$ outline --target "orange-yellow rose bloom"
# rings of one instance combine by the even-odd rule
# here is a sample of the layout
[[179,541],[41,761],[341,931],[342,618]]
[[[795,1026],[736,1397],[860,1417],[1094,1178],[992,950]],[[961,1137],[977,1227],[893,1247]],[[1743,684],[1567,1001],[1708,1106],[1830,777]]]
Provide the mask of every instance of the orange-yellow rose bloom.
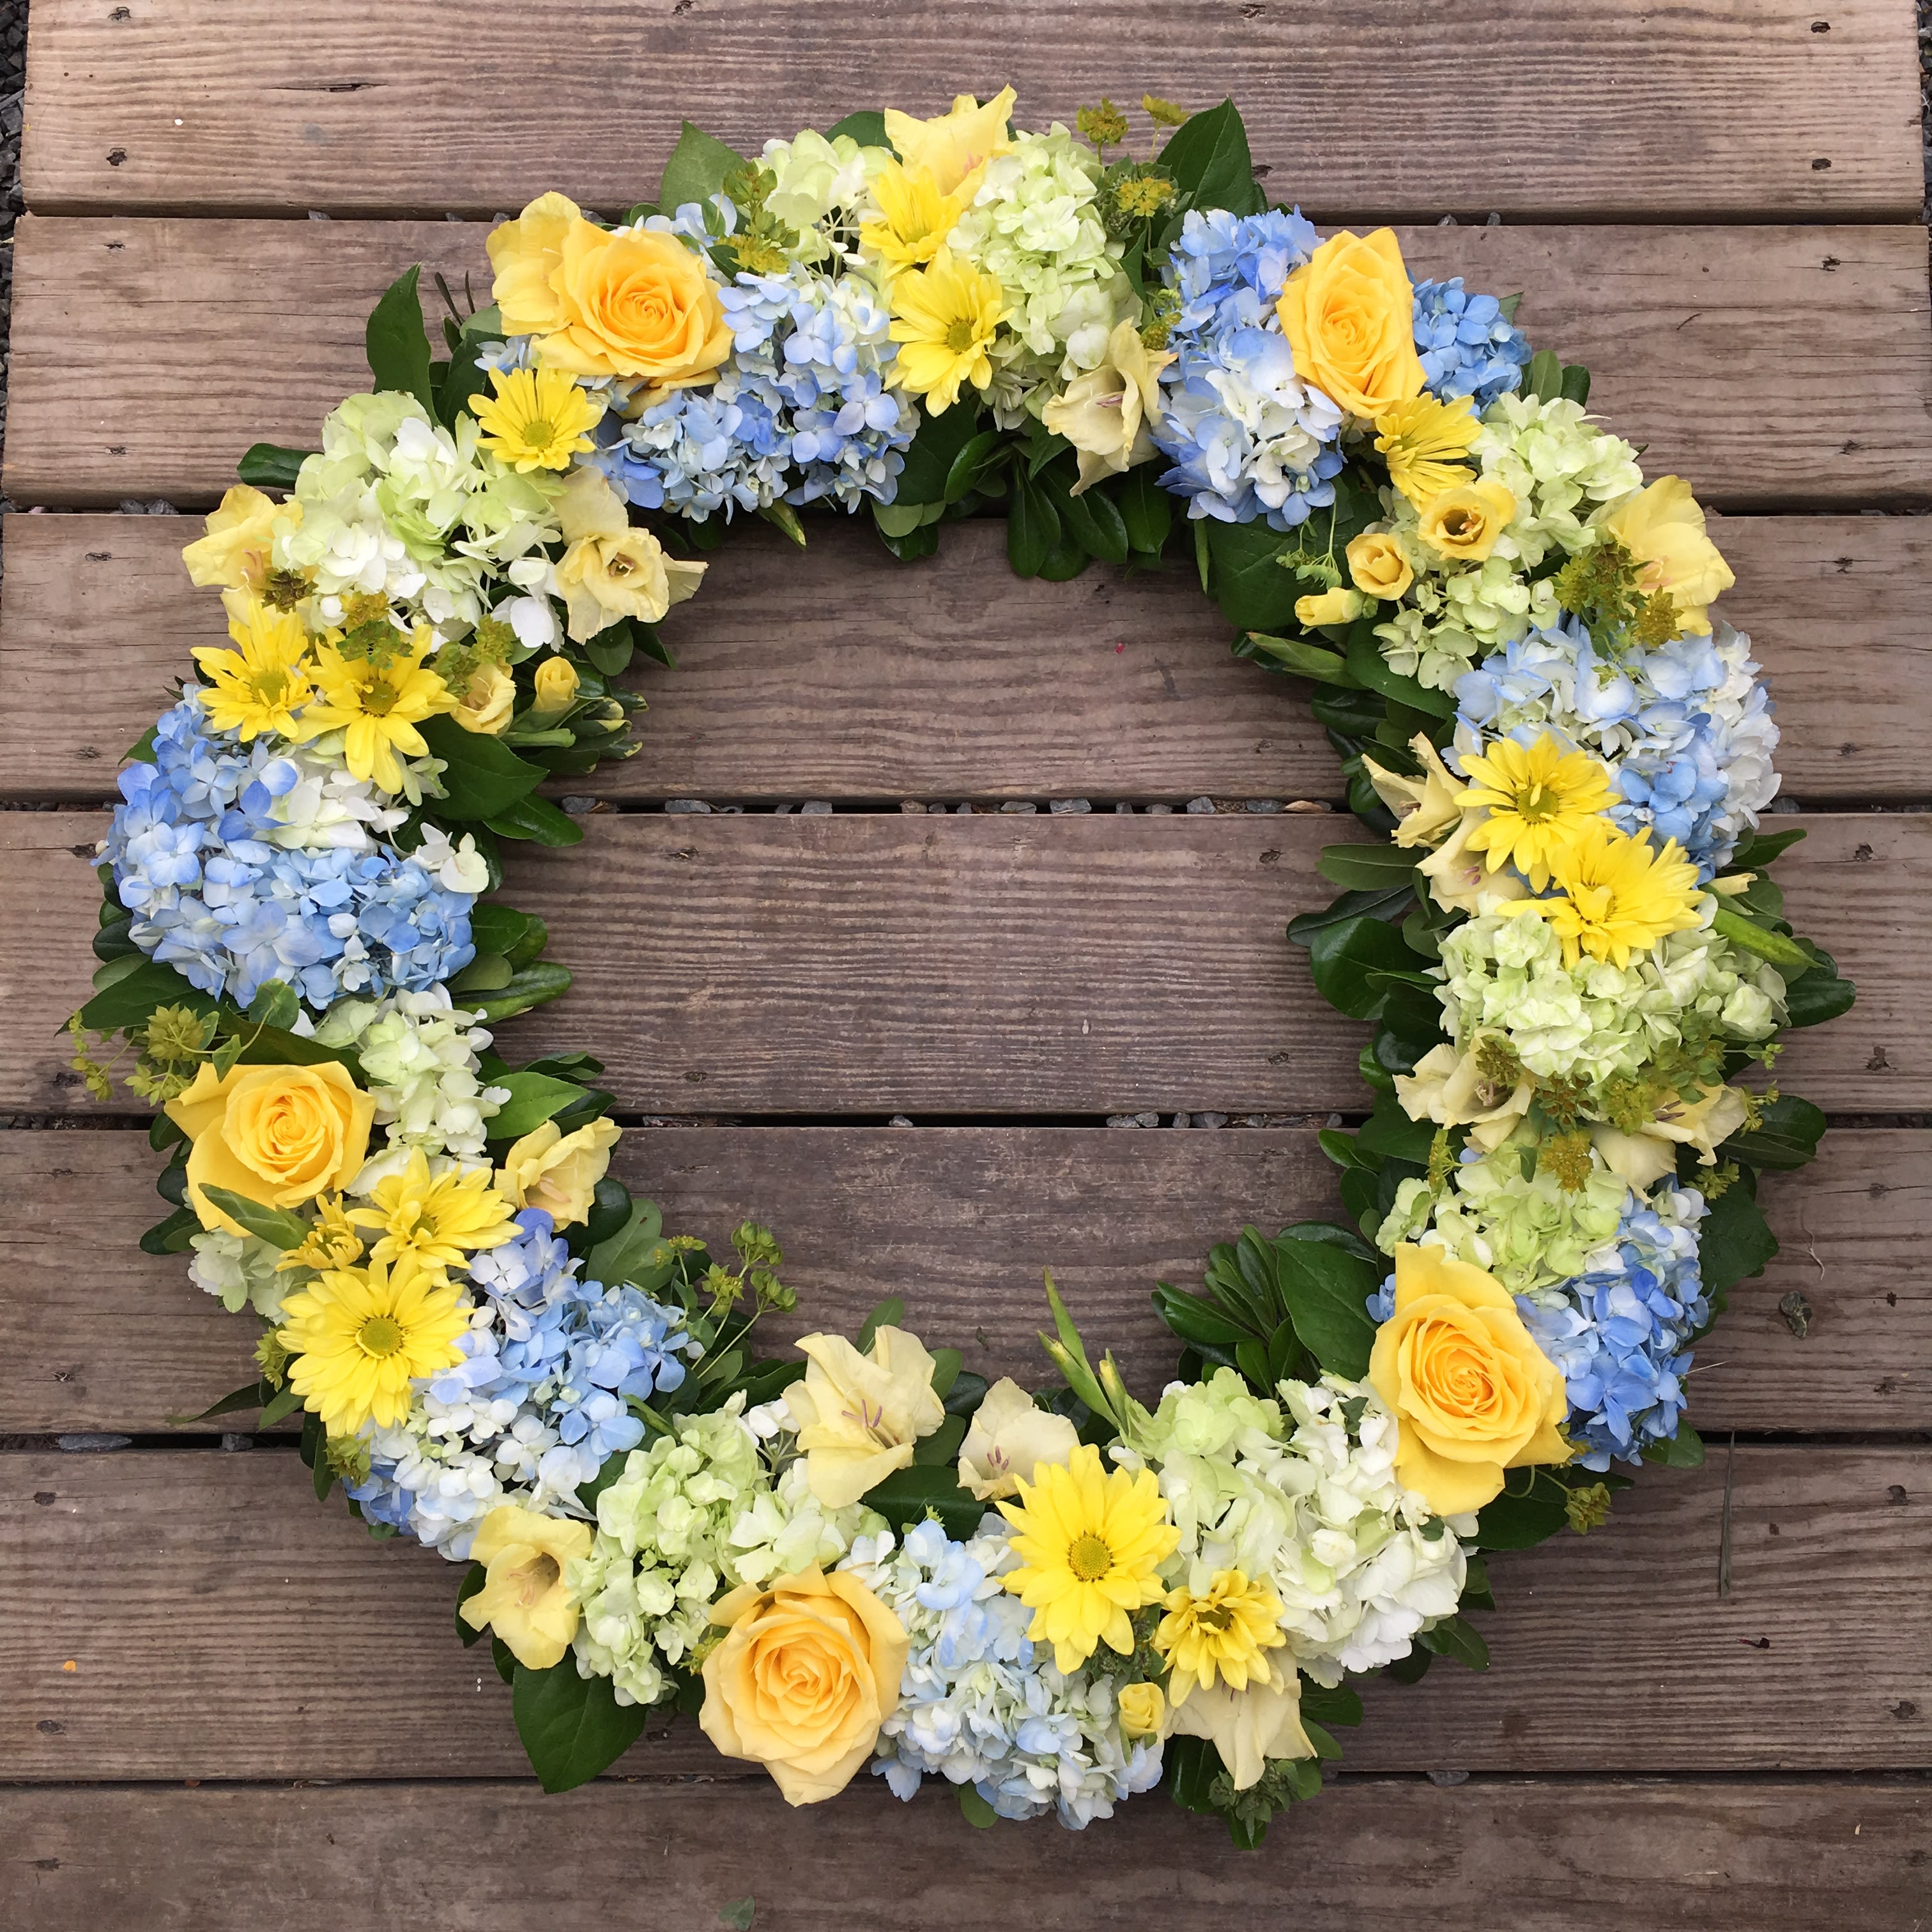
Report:
[[1292,349],[1297,374],[1355,417],[1370,418],[1422,392],[1424,377],[1413,335],[1413,292],[1394,234],[1385,227],[1364,238],[1345,230],[1321,244],[1307,263],[1290,275],[1277,305],[1277,314]]
[[488,244],[494,272],[493,290],[508,332],[536,334],[541,362],[578,376],[643,378],[652,396],[671,388],[711,381],[730,351],[732,336],[706,262],[675,236],[648,230],[606,230],[587,220],[566,196],[550,194],[530,205],[517,220],[494,230]]
[[1574,1451],[1562,1432],[1569,1407],[1563,1376],[1529,1334],[1509,1292],[1490,1274],[1438,1247],[1405,1244],[1396,1250],[1394,1313],[1377,1330],[1367,1379],[1399,1422],[1396,1477],[1444,1516],[1475,1510],[1502,1492],[1504,1470],[1537,1463],[1567,1463]]
[[794,1807],[816,1802],[837,1794],[870,1757],[881,1725],[897,1707],[909,1639],[898,1618],[856,1578],[842,1572],[827,1577],[814,1568],[763,1586],[746,1584],[714,1604],[711,1619],[728,1630],[702,1665],[706,1694],[700,1725],[722,1754],[763,1764]]
[[221,1077],[204,1062],[190,1088],[166,1106],[166,1115],[193,1141],[187,1163],[188,1198],[206,1228],[239,1234],[246,1231],[208,1201],[202,1190],[213,1185],[266,1205],[286,1208],[346,1186],[364,1163],[375,1103],[338,1063],[323,1062],[314,1065],[238,1066]]

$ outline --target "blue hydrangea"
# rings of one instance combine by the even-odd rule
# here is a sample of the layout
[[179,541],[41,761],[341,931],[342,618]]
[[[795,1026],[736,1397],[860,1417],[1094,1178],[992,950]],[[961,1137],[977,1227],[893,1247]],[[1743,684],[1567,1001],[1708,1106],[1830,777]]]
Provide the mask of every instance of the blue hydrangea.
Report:
[[547,1212],[528,1208],[515,1216],[520,1232],[513,1240],[472,1257],[470,1282],[478,1304],[470,1328],[458,1340],[462,1360],[418,1384],[410,1420],[400,1429],[372,1432],[370,1475],[349,1492],[370,1520],[388,1523],[458,1556],[488,1508],[510,1500],[531,1508],[572,1495],[610,1456],[639,1446],[645,1431],[628,1402],[670,1393],[682,1385],[696,1342],[682,1330],[680,1316],[634,1288],[586,1282]]
[[1571,1408],[1566,1432],[1584,1447],[1578,1465],[1596,1471],[1607,1470],[1612,1458],[1636,1462],[1646,1445],[1675,1436],[1686,1402],[1685,1379],[1691,1362],[1688,1339],[1708,1324],[1711,1313],[1701,1280],[1696,1228],[1706,1210],[1700,1192],[1665,1184],[1647,1200],[1633,1194],[1615,1239],[1591,1257],[1592,1268],[1556,1291],[1516,1298],[1525,1321],[1539,1345],[1564,1372]]
[[1414,333],[1427,389],[1441,399],[1472,395],[1478,412],[1502,394],[1517,390],[1532,353],[1526,337],[1503,314],[1498,298],[1489,294],[1468,294],[1460,277],[1447,280],[1418,282],[1414,287]]
[[473,958],[470,919],[475,896],[449,890],[419,862],[372,838],[354,819],[344,819],[316,836],[343,842],[291,845],[292,826],[278,808],[304,780],[301,759],[260,739],[250,746],[208,727],[195,687],[156,726],[153,763],[131,763],[118,780],[122,798],[103,848],[137,946],[206,992],[247,1004],[266,980],[283,979],[317,1010],[350,993],[371,998],[428,988],[454,976]]
[[1162,374],[1162,418],[1151,430],[1154,442],[1173,464],[1159,479],[1163,488],[1187,500],[1189,517],[1236,523],[1259,520],[1286,532],[1334,500],[1333,480],[1343,465],[1339,442],[1342,412],[1332,400],[1300,379],[1274,309],[1288,274],[1314,251],[1316,231],[1296,211],[1245,217],[1214,211],[1188,214],[1165,272],[1180,305],[1168,340],[1176,358]]
[[712,385],[677,391],[628,424],[614,416],[602,428],[599,451],[589,458],[632,502],[647,508],[669,508],[696,519],[783,501],[797,505],[830,498],[850,512],[867,498],[890,504],[919,418],[915,405],[885,382],[896,348],[889,338],[890,317],[868,288],[850,278],[834,280],[800,268],[784,276],[742,274],[719,295],[734,335],[733,354]]
[[1624,830],[1675,838],[1708,880],[1778,790],[1772,759],[1779,736],[1748,638],[1719,621],[1709,636],[1685,634],[1653,651],[1632,650],[1615,661],[1600,655],[1574,620],[1513,642],[1456,680],[1458,752],[1475,751],[1484,740],[1506,735],[1527,744],[1547,730],[1600,754],[1610,764],[1619,800],[1610,814]]

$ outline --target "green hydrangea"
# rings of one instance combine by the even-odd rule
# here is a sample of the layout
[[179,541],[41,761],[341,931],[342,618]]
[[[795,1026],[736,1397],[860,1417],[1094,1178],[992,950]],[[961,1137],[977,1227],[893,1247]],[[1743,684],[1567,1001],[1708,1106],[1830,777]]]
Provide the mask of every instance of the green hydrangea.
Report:
[[279,1320],[284,1298],[314,1278],[308,1270],[278,1270],[284,1250],[255,1236],[209,1229],[192,1235],[190,1244],[194,1257],[190,1268],[190,1278],[205,1291],[217,1296],[228,1312],[238,1312],[245,1304],[268,1321]]
[[1401,1243],[1422,1238],[1433,1215],[1432,1239],[1466,1262],[1490,1272],[1513,1293],[1526,1293],[1586,1272],[1586,1257],[1615,1236],[1630,1190],[1622,1179],[1598,1165],[1576,1190],[1566,1190],[1553,1174],[1535,1169],[1535,1135],[1520,1133],[1485,1156],[1464,1161],[1453,1170],[1444,1194],[1432,1202],[1426,1181],[1404,1181],[1393,1208],[1377,1234],[1378,1246],[1391,1254]]
[[566,1579],[583,1604],[575,1649],[580,1672],[611,1677],[620,1703],[656,1704],[674,1688],[666,1667],[688,1660],[710,1630],[710,1606],[729,1589],[818,1564],[828,1568],[848,1552],[854,1538],[884,1526],[881,1518],[861,1506],[828,1512],[808,1493],[802,1462],[777,1470],[741,1418],[742,1396],[718,1412],[679,1419],[673,1433],[627,1456],[622,1475],[597,1498],[598,1526],[590,1555],[568,1564]]
[[759,165],[774,177],[775,185],[765,197],[765,206],[796,237],[790,250],[795,260],[808,264],[825,261],[852,245],[868,184],[892,158],[890,148],[862,146],[849,135],[830,139],[808,129],[790,141],[767,140]]
[[1284,1426],[1277,1402],[1253,1395],[1244,1377],[1234,1369],[1222,1366],[1203,1382],[1170,1387],[1148,1425],[1136,1432],[1136,1444],[1153,1460],[1162,1462],[1176,1455],[1218,1456],[1250,1432],[1278,1440]]

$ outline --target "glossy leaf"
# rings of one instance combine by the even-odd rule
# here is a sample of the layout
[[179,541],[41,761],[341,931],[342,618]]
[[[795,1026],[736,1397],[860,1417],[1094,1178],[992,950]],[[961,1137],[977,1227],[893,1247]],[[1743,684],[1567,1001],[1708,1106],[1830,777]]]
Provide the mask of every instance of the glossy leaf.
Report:
[[659,208],[670,214],[688,203],[703,203],[723,190],[727,176],[745,164],[743,157],[688,120],[682,122],[680,138],[664,166],[656,199]]
[[433,418],[435,415],[436,398],[430,378],[430,351],[424,330],[418,292],[419,266],[412,266],[387,288],[369,317],[365,330],[367,356],[375,390],[405,392],[416,398]]
[[532,1670],[519,1664],[514,1668],[512,1705],[516,1726],[530,1760],[544,1791],[553,1794],[576,1787],[598,1776],[624,1753],[642,1732],[651,1713],[646,1705],[619,1706],[609,1677],[580,1677],[574,1658],[568,1656],[548,1670]]
[[256,1202],[234,1191],[208,1184],[200,1191],[213,1208],[235,1220],[250,1233],[284,1252],[300,1246],[310,1233],[310,1224],[278,1208]]

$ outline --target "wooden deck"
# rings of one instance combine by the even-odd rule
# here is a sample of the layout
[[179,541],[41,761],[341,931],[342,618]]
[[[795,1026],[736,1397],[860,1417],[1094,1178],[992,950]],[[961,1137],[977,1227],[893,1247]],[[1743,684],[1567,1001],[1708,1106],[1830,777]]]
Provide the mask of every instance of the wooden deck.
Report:
[[[1910,0],[1605,0],[1119,2],[738,0],[35,0],[4,472],[8,518],[0,646],[0,1925],[18,1932],[508,1930],[566,1914],[618,1928],[704,1928],[748,1896],[761,1932],[1322,1922],[1361,1928],[1912,1930],[1932,1922],[1932,994],[1931,782],[1932,347]],[[52,1033],[86,985],[97,838],[116,764],[220,618],[178,569],[182,522],[116,513],[124,500],[210,504],[250,440],[307,441],[329,404],[360,384],[368,302],[411,260],[476,277],[489,219],[550,186],[607,210],[648,192],[682,114],[740,143],[881,100],[920,108],[1011,78],[1034,124],[1100,95],[1237,96],[1273,190],[1326,222],[1394,220],[1417,268],[1524,296],[1532,336],[1592,365],[1606,416],[1712,504],[1784,727],[1785,793],[1812,835],[1780,868],[1796,916],[1860,982],[1855,1011],[1794,1044],[1780,1072],[1834,1119],[1820,1161],[1767,1190],[1783,1252],[1700,1352],[1691,1413],[1714,1452],[1699,1472],[1650,1472],[1602,1532],[1495,1563],[1491,1671],[1376,1687],[1336,1785],[1249,1856],[1159,1799],[1078,1837],[1051,1824],[976,1834],[940,1793],[902,1808],[875,1781],[798,1814],[682,1727],[639,1744],[610,1780],[549,1800],[523,1776],[506,1691],[452,1637],[451,1572],[312,1503],[285,1429],[232,1448],[163,1420],[242,1378],[244,1330],[134,1240],[156,1212],[145,1134],[80,1090]],[[1146,1295],[1238,1227],[1330,1208],[1314,1127],[1360,1105],[1355,1030],[1319,1004],[1281,926],[1328,894],[1314,859],[1353,825],[1304,693],[1228,659],[1222,625],[1184,578],[1016,583],[996,526],[967,526],[910,571],[857,530],[826,532],[802,560],[764,532],[734,542],[674,629],[681,669],[644,672],[644,755],[588,781],[586,844],[520,882],[580,988],[514,1037],[584,1043],[610,1062],[628,1183],[714,1239],[746,1210],[778,1227],[808,1322],[848,1321],[888,1292],[987,1372],[1028,1372],[1044,1264],[1144,1387],[1171,1360]],[[668,798],[742,810],[667,816]]]

